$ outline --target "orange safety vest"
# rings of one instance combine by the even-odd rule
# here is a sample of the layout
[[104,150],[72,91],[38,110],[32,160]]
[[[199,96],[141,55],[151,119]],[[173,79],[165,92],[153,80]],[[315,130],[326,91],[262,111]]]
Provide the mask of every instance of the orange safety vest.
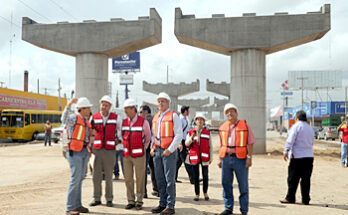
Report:
[[[247,125],[245,120],[239,120],[236,126],[236,143],[234,147],[236,148],[236,157],[240,159],[245,159],[247,155],[248,134],[248,130]],[[220,144],[219,156],[220,158],[224,158],[226,154],[228,146],[229,133],[230,125],[229,121],[225,121],[219,128],[219,133],[221,145]]]
[[[76,122],[71,139],[69,144],[67,144],[67,149],[70,150],[78,152],[82,151],[85,142],[86,130],[86,126],[84,121],[81,116],[77,114],[77,118]],[[89,121],[87,120],[86,120],[89,131],[91,131],[91,125]]]
[[[160,147],[164,149],[167,149],[170,145],[172,142],[174,138],[174,134],[173,117],[174,111],[168,111],[162,118],[160,124]],[[154,150],[157,146],[157,122],[159,118],[160,112],[157,112],[153,118],[152,122],[153,126],[152,126],[155,138],[155,141],[153,145]]]

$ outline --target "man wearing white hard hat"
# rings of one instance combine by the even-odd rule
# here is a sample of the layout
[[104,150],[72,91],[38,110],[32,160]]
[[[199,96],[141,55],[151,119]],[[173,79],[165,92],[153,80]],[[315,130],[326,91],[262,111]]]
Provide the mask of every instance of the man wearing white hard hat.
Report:
[[93,167],[93,187],[94,189],[93,200],[90,204],[90,206],[101,205],[102,186],[103,172],[105,176],[105,190],[106,206],[111,207],[113,206],[112,199],[113,201],[113,183],[112,178],[116,157],[116,153],[115,148],[120,138],[120,133],[117,137],[117,130],[120,129],[120,125],[117,125],[117,114],[110,111],[112,105],[112,101],[109,95],[104,95],[100,100],[100,112],[93,114],[91,121],[94,136],[94,140],[93,144],[92,151],[95,157]]
[[252,164],[253,145],[255,142],[255,138],[252,130],[245,120],[238,120],[238,107],[228,102],[224,108],[224,113],[228,120],[219,127],[220,145],[219,157],[220,159],[218,164],[222,171],[222,175],[223,197],[225,205],[225,210],[219,215],[225,215],[232,214],[234,201],[233,194],[233,171],[235,174],[238,182],[240,195],[239,198],[240,210],[242,215],[246,215],[248,213],[249,199],[248,171]]
[[176,171],[177,149],[181,142],[183,134],[181,121],[178,114],[168,108],[171,101],[169,96],[166,93],[162,92],[157,97],[159,112],[157,112],[153,118],[152,125],[154,136],[154,140],[150,154],[155,157],[154,158],[155,173],[160,196],[159,206],[152,209],[152,213],[161,213],[161,215],[175,214],[176,187],[175,182]]
[[[124,173],[128,204],[126,205],[125,209],[131,209],[135,207],[136,210],[140,210],[142,209],[145,186],[146,157],[146,150],[149,146],[151,139],[151,133],[149,124],[147,120],[143,117],[137,114],[137,110],[136,103],[133,99],[127,99],[124,103],[124,110],[127,118],[123,120],[122,125],[122,134],[124,149],[123,153],[124,159]],[[135,171],[136,185],[136,192],[134,192],[134,173]]]
[[203,178],[203,188],[204,200],[208,201],[209,197],[207,193],[208,189],[208,179],[209,181],[208,172],[208,167],[211,163],[213,158],[213,148],[210,133],[210,131],[204,127],[205,122],[207,118],[201,113],[197,113],[194,119],[196,124],[195,128],[189,130],[186,139],[185,143],[189,150],[189,151],[186,157],[185,163],[192,165],[193,178],[195,191],[195,195],[194,201],[199,201],[200,194],[199,181],[199,167],[201,166]]
[[[71,171],[71,177],[68,190],[67,199],[66,210],[66,214],[75,215],[80,213],[89,213],[88,209],[82,206],[81,197],[81,192],[82,182],[86,174],[89,157],[89,152],[87,147],[89,147],[91,134],[92,133],[91,126],[88,119],[89,119],[92,105],[86,97],[82,97],[78,99],[76,98],[71,99],[65,108],[63,112],[61,120],[64,125],[65,123],[67,128],[68,134],[68,139],[66,157],[69,163]],[[76,104],[76,112],[70,115],[68,114],[70,113],[72,104]]]

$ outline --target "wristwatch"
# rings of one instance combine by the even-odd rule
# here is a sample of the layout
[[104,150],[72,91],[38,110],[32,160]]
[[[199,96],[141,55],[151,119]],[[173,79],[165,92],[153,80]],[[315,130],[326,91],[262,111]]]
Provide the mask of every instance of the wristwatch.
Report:
[[247,158],[250,159],[253,157],[248,155],[247,154]]

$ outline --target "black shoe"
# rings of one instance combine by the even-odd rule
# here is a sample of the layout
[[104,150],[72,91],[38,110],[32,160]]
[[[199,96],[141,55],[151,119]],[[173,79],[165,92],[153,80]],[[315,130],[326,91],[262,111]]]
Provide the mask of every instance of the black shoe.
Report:
[[309,205],[309,201],[307,202],[308,201],[303,201],[301,202],[305,205]]
[[159,197],[159,192],[155,191],[154,190],[151,194],[154,196]]
[[94,200],[88,205],[93,206],[101,205],[101,201],[96,201]]
[[199,197],[196,197],[192,200],[196,201],[199,201]]
[[231,210],[226,210],[221,213],[219,214],[222,215],[228,215],[233,214]]
[[106,206],[109,207],[113,207],[113,205],[112,201],[107,201]]
[[210,199],[207,195],[205,198],[204,196],[205,201],[208,201]]
[[136,204],[135,207],[136,210],[141,210],[142,209],[142,205],[140,204]]
[[242,212],[242,215],[247,215],[247,212]]
[[134,208],[136,206],[133,204],[129,204],[125,206],[125,209],[129,210],[130,209]]
[[167,208],[165,207],[159,206],[157,207],[152,209],[151,212],[154,213],[160,213],[165,209]]
[[178,180],[176,180],[176,183],[182,183],[182,181]]
[[146,192],[144,195],[144,199],[145,197],[147,200],[148,196]]
[[119,175],[115,175],[115,179],[113,180],[119,180]]

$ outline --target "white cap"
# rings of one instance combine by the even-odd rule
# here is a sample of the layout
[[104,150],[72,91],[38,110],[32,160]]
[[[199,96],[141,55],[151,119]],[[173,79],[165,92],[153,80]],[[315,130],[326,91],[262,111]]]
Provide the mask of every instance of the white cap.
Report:
[[194,118],[195,121],[197,118],[203,118],[205,122],[206,120],[206,118],[204,114],[202,113],[196,113],[195,117]]
[[93,106],[86,97],[80,97],[82,98],[78,98],[78,100],[76,106],[77,109],[89,107],[92,107]]
[[136,107],[136,103],[134,99],[128,99],[126,100],[125,100],[123,108],[124,106],[124,108],[129,107]]
[[161,98],[165,99],[169,101],[170,104],[171,100],[167,93],[163,92],[162,92],[158,94],[160,95],[157,96],[157,100]]
[[230,109],[235,109],[238,114],[238,109],[236,105],[235,107],[235,105],[231,103],[227,103],[224,108],[224,114],[226,114],[226,111]]
[[101,103],[103,101],[110,103],[112,107],[112,100],[110,96],[106,95],[104,95],[100,100],[99,102]]

